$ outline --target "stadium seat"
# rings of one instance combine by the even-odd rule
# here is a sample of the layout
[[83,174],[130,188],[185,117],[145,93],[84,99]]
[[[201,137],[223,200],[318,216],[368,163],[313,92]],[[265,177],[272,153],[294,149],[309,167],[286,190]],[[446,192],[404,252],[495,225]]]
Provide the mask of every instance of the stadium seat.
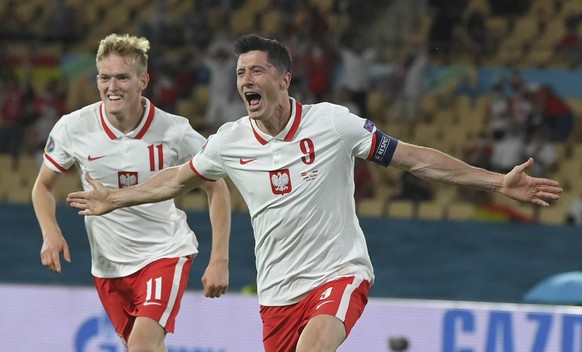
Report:
[[247,0],[242,7],[243,8],[249,11],[252,15],[256,15],[260,13],[268,10],[271,6],[271,0]]
[[376,197],[378,198],[362,199],[357,204],[357,211],[358,215],[368,217],[381,217],[386,215],[385,212],[386,202],[385,198]]
[[315,6],[323,13],[327,13],[331,11],[332,11],[335,1],[333,0],[310,0],[310,3]]
[[528,12],[528,15],[531,17],[544,22],[549,20],[555,16],[555,8],[556,10],[555,2],[551,0],[534,0],[530,5]]
[[502,65],[509,65],[514,64],[520,61],[524,55],[523,50],[523,43],[521,43],[517,40],[511,37],[505,39],[501,42],[497,52],[494,59],[497,64]]
[[561,6],[560,15],[561,18],[566,18],[570,16],[582,15],[582,3],[578,0],[566,0],[568,1],[563,1]]
[[438,220],[443,219],[445,214],[443,207],[441,203],[436,201],[432,201],[428,202],[421,202],[418,207],[418,212],[417,217],[421,219]]
[[486,26],[490,39],[494,41],[498,41],[506,37],[510,32],[510,21],[508,18],[501,16],[492,16],[487,18],[486,19]]
[[446,211],[446,215],[447,219],[454,220],[474,220],[476,207],[473,203],[462,201],[457,201],[448,205]]
[[334,28],[335,31],[337,31],[341,33],[348,29],[350,26],[351,22],[350,17],[344,14],[338,14],[331,12],[329,12],[326,17],[328,23],[330,27]]
[[262,35],[269,37],[274,37],[278,36],[282,28],[283,18],[283,14],[277,9],[270,9],[262,14],[260,22],[260,27]]
[[244,34],[252,32],[254,30],[255,22],[255,14],[249,10],[242,8],[234,11],[230,18],[230,29],[233,36],[238,37]]
[[415,217],[416,208],[415,204],[411,201],[407,200],[392,200],[387,203],[387,216],[391,218],[409,219]]
[[566,215],[563,209],[552,207],[549,207],[540,209],[539,214],[538,222],[543,224],[550,225],[561,225],[565,224]]
[[469,0],[466,7],[467,11],[477,11],[482,13],[486,15],[490,15],[491,13],[491,6],[489,1],[487,0]]
[[523,45],[529,43],[539,35],[540,31],[540,22],[536,18],[529,16],[523,16],[517,20],[514,26],[511,34],[511,38],[516,41],[518,45]]

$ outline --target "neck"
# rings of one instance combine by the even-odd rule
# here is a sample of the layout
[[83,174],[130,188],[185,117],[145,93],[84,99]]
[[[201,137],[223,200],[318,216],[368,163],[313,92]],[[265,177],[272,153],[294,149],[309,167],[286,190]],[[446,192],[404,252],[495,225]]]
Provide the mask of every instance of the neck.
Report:
[[264,132],[272,136],[278,135],[285,127],[289,121],[291,116],[291,99],[286,99],[284,103],[280,104],[273,113],[270,118],[263,120],[257,120],[257,126]]
[[139,124],[145,112],[145,101],[142,99],[140,99],[139,103],[130,108],[128,112],[121,112],[109,115],[108,116],[109,120],[113,126],[123,133],[128,133],[134,130]]

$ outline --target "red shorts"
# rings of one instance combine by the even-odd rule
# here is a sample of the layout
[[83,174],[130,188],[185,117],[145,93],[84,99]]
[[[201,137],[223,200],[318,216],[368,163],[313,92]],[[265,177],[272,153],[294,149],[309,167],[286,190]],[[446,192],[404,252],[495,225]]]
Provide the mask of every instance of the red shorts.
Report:
[[261,306],[260,312],[263,323],[263,344],[266,352],[290,352],[295,351],[300,335],[311,318],[321,314],[333,315],[342,321],[345,327],[347,336],[361,315],[368,300],[369,281],[351,276],[337,279],[324,284],[311,292],[308,296],[298,303],[287,306]]
[[154,261],[135,273],[125,277],[117,278],[94,278],[94,283],[96,287],[101,301],[117,333],[127,341],[137,317],[147,317],[157,321],[169,334],[174,331],[175,319],[179,310],[181,299],[186,288],[193,259],[193,256],[174,258],[165,258]]

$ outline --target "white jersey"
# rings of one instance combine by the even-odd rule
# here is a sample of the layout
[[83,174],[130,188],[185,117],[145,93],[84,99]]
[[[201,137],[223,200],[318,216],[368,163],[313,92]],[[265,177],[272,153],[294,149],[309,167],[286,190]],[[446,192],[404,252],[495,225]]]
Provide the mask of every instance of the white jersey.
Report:
[[206,147],[191,160],[191,169],[201,177],[212,180],[227,176],[231,178],[248,205],[254,232],[259,304],[270,306],[288,305],[298,302],[310,291],[328,281],[341,276],[356,275],[372,282],[374,277],[364,235],[355,213],[354,188],[354,157],[372,160],[379,155],[393,153],[397,141],[382,134],[382,150],[375,156],[377,131],[371,122],[350,113],[347,108],[329,103],[302,105],[291,98],[292,109],[291,118],[284,130],[275,137],[264,134],[248,116],[222,126],[217,133],[209,138]]
[[[86,172],[109,188],[122,188],[142,182],[164,168],[181,164],[191,159],[205,142],[205,138],[192,129],[187,119],[167,113],[155,107],[145,98],[145,113],[139,125],[131,132],[124,134],[111,125],[105,114],[104,105],[100,102],[90,105],[62,117],[52,129],[45,150],[45,163],[54,171],[65,172],[76,164],[80,173]],[[131,274],[159,258],[184,256],[197,253],[198,243],[194,233],[188,226],[185,213],[175,207],[173,199],[162,202],[122,208],[102,216],[88,216],[84,218],[91,249],[93,275],[102,278],[124,277]],[[84,190],[93,188],[81,176]]]

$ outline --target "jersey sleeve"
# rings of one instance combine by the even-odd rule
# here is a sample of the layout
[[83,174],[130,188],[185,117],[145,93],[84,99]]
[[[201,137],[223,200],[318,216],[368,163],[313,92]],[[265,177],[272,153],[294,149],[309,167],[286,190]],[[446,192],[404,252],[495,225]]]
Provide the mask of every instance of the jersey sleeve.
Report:
[[179,163],[184,163],[193,158],[202,148],[206,142],[206,138],[199,133],[191,127],[189,123],[186,123],[184,127],[185,132],[184,132],[180,150],[179,151]]
[[200,177],[207,180],[217,180],[226,176],[226,173],[221,160],[220,145],[220,134],[214,134],[209,137],[206,143],[196,155],[191,159],[190,164],[192,170]]
[[362,118],[349,112],[346,108],[338,107],[331,121],[336,131],[341,137],[346,148],[350,151],[352,156],[372,161],[386,167],[390,162],[399,140],[378,130],[373,122]]
[[69,134],[67,121],[70,119],[65,116],[57,121],[57,122],[51,131],[47,140],[44,151],[44,159],[49,168],[57,172],[63,173],[69,170],[73,165],[75,161],[71,151],[71,140]]

